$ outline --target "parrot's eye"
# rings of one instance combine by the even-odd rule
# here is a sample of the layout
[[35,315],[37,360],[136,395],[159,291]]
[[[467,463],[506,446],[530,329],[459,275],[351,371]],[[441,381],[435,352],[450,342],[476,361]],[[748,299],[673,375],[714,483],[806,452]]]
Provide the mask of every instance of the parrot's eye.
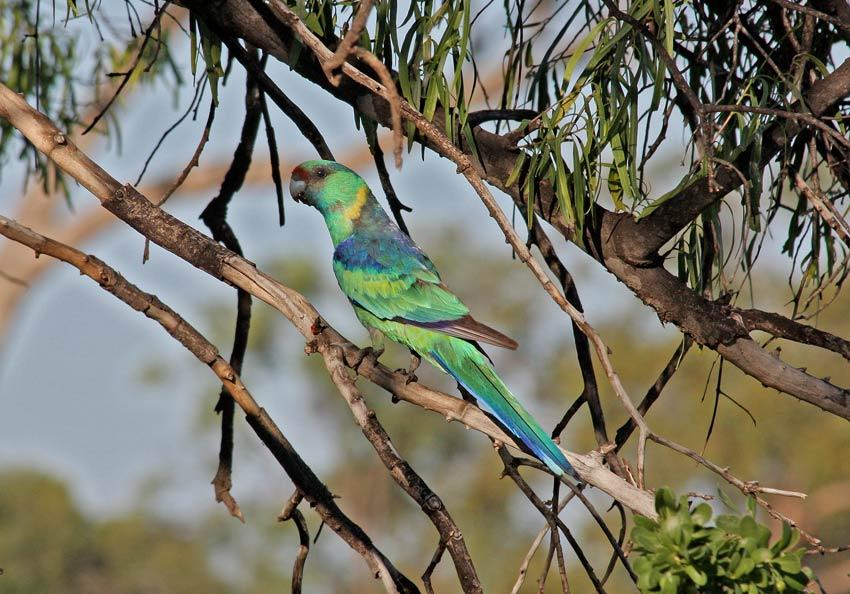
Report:
[[322,178],[326,177],[327,173],[327,171],[323,168],[317,168],[315,171],[315,175],[320,178]]

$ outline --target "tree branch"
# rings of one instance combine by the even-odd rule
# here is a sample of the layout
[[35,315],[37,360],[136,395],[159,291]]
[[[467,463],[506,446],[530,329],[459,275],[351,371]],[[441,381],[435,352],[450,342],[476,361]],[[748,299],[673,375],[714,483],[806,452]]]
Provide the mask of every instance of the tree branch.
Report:
[[[373,447],[394,480],[420,507],[434,525],[453,560],[462,590],[466,593],[484,593],[462,534],[440,498],[398,453],[385,429],[380,423],[374,411],[369,409],[349,373],[344,350],[322,332],[316,339],[316,348],[322,356],[329,375],[348,405],[363,434]],[[356,368],[363,360],[362,354],[359,361],[352,365]]]
[[[229,169],[225,175],[219,192],[207,205],[200,217],[211,232],[213,238],[238,255],[243,256],[241,246],[227,219],[229,204],[244,182],[247,172],[250,167],[262,112],[261,92],[253,75],[248,74],[246,84],[245,106],[246,112],[239,141]],[[244,521],[239,506],[230,493],[232,469],[234,403],[223,388],[215,409],[221,416],[221,437],[218,469],[212,482],[216,500],[224,503],[232,515]],[[247,347],[250,328],[252,300],[250,294],[241,289],[237,289],[237,311],[230,365],[240,374]]]

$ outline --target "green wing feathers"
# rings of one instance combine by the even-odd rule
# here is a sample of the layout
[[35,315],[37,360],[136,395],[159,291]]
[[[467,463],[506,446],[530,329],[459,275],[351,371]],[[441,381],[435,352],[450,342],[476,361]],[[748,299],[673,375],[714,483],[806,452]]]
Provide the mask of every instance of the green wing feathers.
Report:
[[443,369],[457,380],[466,390],[472,394],[483,408],[493,414],[509,432],[515,436],[537,457],[542,461],[557,475],[566,472],[577,478],[576,473],[554,441],[522,406],[498,376],[486,356],[472,344],[455,338],[446,338],[435,343],[430,354]]

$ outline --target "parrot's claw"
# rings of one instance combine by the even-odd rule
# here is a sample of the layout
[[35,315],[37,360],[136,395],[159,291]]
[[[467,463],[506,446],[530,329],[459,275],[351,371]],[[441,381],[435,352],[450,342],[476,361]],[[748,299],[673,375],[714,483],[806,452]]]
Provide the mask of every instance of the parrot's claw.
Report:
[[406,368],[398,368],[394,372],[405,376],[405,385],[409,385],[411,383],[418,382],[418,377],[410,369]]
[[396,373],[402,374],[406,376],[406,385],[418,381],[418,377],[415,374],[415,372],[421,364],[421,357],[415,352],[411,351],[410,362],[408,368],[404,369],[405,368],[396,369]]
[[351,368],[358,370],[361,364],[367,359],[372,359],[373,364],[377,364],[379,357],[383,354],[384,350],[383,348],[377,349],[371,346],[367,346],[359,351],[358,353],[351,362]]

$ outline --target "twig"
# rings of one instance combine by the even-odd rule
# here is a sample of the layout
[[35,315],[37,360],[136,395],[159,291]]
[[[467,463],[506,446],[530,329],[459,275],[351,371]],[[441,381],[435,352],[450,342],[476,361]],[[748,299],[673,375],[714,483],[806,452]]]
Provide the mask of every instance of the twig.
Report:
[[[164,193],[156,204],[161,207],[180,186],[184,183],[192,169],[199,165],[199,159],[204,148],[209,139],[211,128],[213,123],[217,105],[215,101],[211,97],[210,104],[210,108],[205,126],[198,144],[192,157],[173,184]],[[146,238],[143,251],[143,263],[146,263],[149,258],[150,241]]]
[[243,48],[238,41],[225,35],[222,40],[237,60],[245,67],[246,71],[255,77],[262,89],[291,121],[295,124],[301,133],[312,145],[322,159],[335,160],[333,155],[324,138],[313,120],[306,115],[297,104],[292,101],[268,75],[263,69],[259,60]]
[[[203,211],[200,217],[212,233],[213,238],[238,255],[243,255],[239,241],[227,220],[228,205],[235,194],[241,187],[250,166],[261,115],[260,91],[255,78],[249,74],[247,78],[245,99],[246,113],[239,141],[230,167],[225,175],[218,195],[212,199]],[[230,493],[231,483],[233,447],[233,425],[234,403],[223,388],[215,410],[221,414],[221,437],[218,469],[212,482],[217,502],[223,502],[232,515],[244,521],[238,505]],[[252,301],[250,294],[241,289],[237,289],[237,313],[233,345],[230,362],[236,371],[240,373],[247,348],[250,326]]]
[[432,558],[421,577],[427,594],[435,594],[432,586],[431,579],[433,572],[439,563],[446,548],[446,544],[441,539],[438,544],[434,554]]
[[210,135],[211,127],[213,123],[216,110],[216,103],[212,98],[210,101],[210,107],[207,120],[202,134],[193,156],[184,168],[172,186],[169,187],[155,204],[161,207],[185,181],[192,169],[198,166],[200,157],[209,139]]
[[307,556],[310,548],[310,541],[309,534],[305,519],[298,507],[303,498],[302,493],[297,489],[287,502],[277,518],[279,522],[291,520],[295,523],[299,534],[299,548],[295,558],[292,574],[292,581],[291,594],[300,594],[302,590],[303,574]]
[[[660,396],[664,388],[678,369],[682,359],[685,355],[693,343],[692,339],[686,335],[669,360],[667,364],[661,372],[654,383],[649,389],[642,400],[639,404],[638,409],[641,414],[645,415],[649,409]],[[629,419],[618,429],[615,435],[615,442],[618,451],[623,446],[631,435],[635,428],[635,424],[632,419]]]
[[[557,561],[561,587],[563,594],[570,594],[570,589],[566,569],[563,550],[561,545],[559,532],[554,526],[550,526],[550,542],[555,551]],[[553,490],[553,495],[551,501],[551,517],[557,517],[560,480],[555,479]]]
[[378,75],[384,87],[391,114],[395,163],[396,168],[400,170],[402,166],[402,157],[404,146],[404,139],[401,120],[401,98],[396,88],[395,83],[387,67],[372,53],[360,47],[355,47],[354,52],[357,57],[371,67]]
[[112,96],[99,112],[94,117],[91,123],[83,130],[82,135],[88,134],[106,113],[128,83],[133,73],[138,66],[141,60],[148,41],[151,39],[153,31],[158,25],[162,16],[170,4],[171,0],[165,0],[162,6],[155,13],[151,23],[146,30],[141,44],[133,63],[127,71],[122,74],[123,78],[115,90]]
[[484,109],[470,112],[467,117],[467,123],[472,127],[479,126],[485,122],[494,121],[513,120],[511,121],[533,120],[539,116],[537,111],[526,109]]
[[740,490],[744,495],[753,496],[756,502],[773,518],[797,528],[803,538],[812,545],[818,551],[826,552],[826,548],[822,547],[821,540],[798,526],[796,521],[775,510],[771,504],[758,494],[767,493],[803,499],[808,495],[804,493],[762,487],[755,481],[745,482],[731,474],[728,470],[711,462],[696,452],[660,436],[651,433],[650,439],[690,458],[720,476],[730,484]]
[[134,185],[140,184],[151,162],[160,149],[162,145],[171,133],[178,128],[193,111],[197,114],[197,109],[202,99],[202,95],[207,83],[207,78],[205,74],[198,81],[195,86],[195,93],[188,107],[181,116],[162,133],[154,147],[145,160],[141,170],[136,179]]
[[23,287],[29,287],[29,283],[26,281],[16,277],[7,273],[0,269],[0,277],[9,282],[17,285]]
[[[614,549],[605,572],[601,580],[602,584],[606,583],[613,572],[617,561],[620,556],[624,554],[622,547],[625,540],[628,525],[624,508],[619,502],[614,501],[614,506],[619,511],[621,521],[619,534],[617,540],[617,545]],[[633,573],[631,578],[634,579]]]
[[540,573],[540,576],[537,581],[538,588],[537,589],[537,594],[544,594],[546,582],[554,559],[555,550],[553,542],[550,537],[550,544],[547,555]]
[[335,86],[339,86],[342,78],[342,74],[336,71],[346,61],[350,54],[354,53],[356,45],[365,26],[372,8],[373,0],[360,0],[359,6],[350,28],[341,41],[333,55],[326,61],[322,64],[322,68],[329,81]]
[[[552,432],[553,437],[559,436],[582,402],[587,402],[597,444],[600,448],[609,442],[603,410],[601,404],[596,376],[587,336],[575,322],[571,320],[571,324],[576,348],[576,354],[583,382],[583,389],[581,395],[566,412]],[[567,301],[583,314],[584,311],[575,281],[569,271],[558,256],[551,241],[544,231],[536,215],[532,220],[532,227],[530,231],[530,238],[537,246],[546,263],[561,285]],[[606,460],[614,472],[623,476],[623,470],[614,450],[606,454]]]
[[[541,529],[535,537],[519,568],[518,575],[510,594],[517,594],[522,586],[525,580],[531,560],[538,549],[544,538],[550,529],[550,524],[547,522]],[[575,492],[571,492],[563,498],[562,498],[558,505],[557,509],[558,513],[564,509],[571,499],[575,496]]]
[[784,8],[802,13],[811,16],[829,23],[846,32],[850,32],[850,24],[845,23],[841,20],[828,14],[790,0],[770,0],[770,1],[783,7]]
[[46,254],[69,263],[137,311],[156,321],[172,336],[215,373],[233,399],[245,413],[249,424],[272,453],[299,489],[321,517],[342,539],[363,556],[372,571],[378,573],[390,593],[418,592],[416,588],[374,545],[366,534],[338,508],[330,492],[298,454],[274,422],[253,398],[233,368],[219,354],[213,345],[180,316],[152,294],[145,293],[97,258],[38,234],[0,215],[0,233],[10,239],[31,247],[37,254]]
[[373,158],[386,199],[395,220],[399,227],[405,234],[409,235],[409,231],[401,213],[402,211],[411,212],[412,208],[402,203],[399,199],[392,184],[384,159],[384,155],[380,145],[377,133],[376,126],[370,122],[363,121],[363,124],[366,135],[368,145]]
[[517,471],[514,458],[508,452],[503,446],[497,449],[504,465],[504,472],[513,480],[528,499],[550,523],[550,529],[555,530],[559,528],[567,539],[598,594],[605,594],[605,591],[595,572],[569,529],[557,516],[553,516],[552,512],[538,497]]
[[[640,32],[650,43],[668,71],[677,90],[684,96],[696,119],[697,125],[697,132],[695,139],[701,150],[703,157],[710,160],[713,155],[706,123],[704,106],[686,80],[676,64],[675,60],[667,51],[661,42],[649,29],[646,24],[636,19],[631,15],[619,9],[616,3],[612,0],[603,0],[610,13],[619,20],[629,24],[633,28]],[[709,188],[714,189],[714,173],[709,160],[708,172],[707,176]]]
[[264,91],[260,95],[260,101],[265,131],[269,152],[269,157],[271,173],[276,195],[279,219],[279,225],[283,226],[285,222],[284,192],[282,178],[280,170],[280,161],[275,132],[272,124]]
[[[581,502],[602,531],[611,546],[615,556],[619,558],[623,566],[626,570],[633,582],[637,583],[637,577],[634,573],[621,547],[621,540],[614,537],[607,525],[593,505],[582,492],[581,486],[576,486],[563,475],[558,479],[561,483],[569,487],[572,492]],[[542,470],[546,469],[544,465],[536,459],[522,458],[513,458],[513,465],[517,467],[522,466],[526,466]],[[613,449],[613,445],[609,443],[606,449]]]
[[838,143],[846,148],[850,148],[850,141],[834,129],[825,123],[820,119],[808,113],[797,112],[773,108],[768,108],[755,106],[704,104],[703,108],[706,113],[748,113],[771,116],[777,118],[796,120],[801,121],[809,125],[816,127]]
[[795,184],[798,190],[802,192],[807,199],[825,222],[831,227],[846,245],[850,248],[850,226],[841,215],[834,207],[829,200],[808,186],[805,181],[799,174],[795,174]]

